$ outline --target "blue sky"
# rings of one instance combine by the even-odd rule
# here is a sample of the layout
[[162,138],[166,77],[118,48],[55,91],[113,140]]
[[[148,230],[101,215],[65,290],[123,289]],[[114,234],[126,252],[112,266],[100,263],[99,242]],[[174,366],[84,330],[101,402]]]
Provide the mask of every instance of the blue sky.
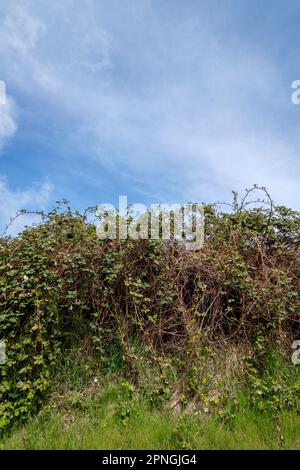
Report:
[[68,198],[76,209],[100,203],[117,203],[119,195],[126,194],[131,203],[176,203],[230,200],[232,190],[241,191],[255,183],[267,186],[276,202],[300,209],[299,176],[300,107],[291,103],[291,82],[300,78],[299,54],[300,34],[300,1],[212,0],[0,0],[0,80],[6,81],[7,103],[0,106],[0,227],[20,208],[47,208],[58,199]]

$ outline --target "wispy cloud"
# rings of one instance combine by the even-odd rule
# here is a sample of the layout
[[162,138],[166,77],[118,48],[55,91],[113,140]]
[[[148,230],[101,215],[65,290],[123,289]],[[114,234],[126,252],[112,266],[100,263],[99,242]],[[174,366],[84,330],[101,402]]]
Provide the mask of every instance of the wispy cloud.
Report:
[[[203,3],[190,1],[183,7],[182,2],[134,1],[98,1],[92,0],[42,1],[21,0],[16,10],[14,0],[1,5],[4,19],[0,32],[0,57],[4,75],[20,97],[27,97],[38,125],[45,113],[58,120],[62,130],[63,140],[56,143],[57,147],[63,146],[86,162],[92,161],[109,170],[117,194],[120,175],[130,174],[128,190],[154,197],[188,200],[212,200],[227,197],[232,189],[241,189],[254,183],[267,185],[277,201],[299,208],[298,183],[300,172],[296,129],[285,125],[291,114],[287,78],[288,63],[283,67],[276,55],[269,53],[268,45],[249,41],[234,13],[234,2],[227,2],[211,14]],[[70,156],[65,169],[66,189],[70,173]],[[95,175],[87,175],[87,181]]]
[[16,117],[17,111],[16,106],[14,102],[10,97],[6,97],[5,104],[0,104],[0,151],[7,139],[13,137],[17,129]]
[[[35,211],[36,210],[44,210],[49,203],[52,191],[53,191],[52,185],[46,182],[41,185],[35,185],[31,189],[23,190],[18,189],[12,190],[8,185],[7,181],[2,177],[0,180],[0,234],[3,232],[5,227],[18,212],[23,209]],[[30,224],[39,220],[39,218],[34,215],[23,215],[16,219],[9,227],[6,233],[15,235],[23,229],[25,225]]]
[[45,31],[45,26],[38,18],[31,15],[19,4],[14,4],[14,8],[12,8],[12,4],[10,4],[2,22],[2,26],[0,32],[0,50],[9,53],[15,53],[21,56],[28,57],[28,54],[32,52],[35,48],[40,35]]

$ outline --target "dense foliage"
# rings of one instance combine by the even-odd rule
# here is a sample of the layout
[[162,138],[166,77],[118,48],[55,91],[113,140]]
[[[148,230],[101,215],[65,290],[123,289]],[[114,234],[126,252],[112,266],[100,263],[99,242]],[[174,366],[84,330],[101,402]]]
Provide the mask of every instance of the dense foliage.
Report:
[[[261,208],[234,207],[231,212],[223,212],[212,206],[205,206],[205,246],[197,252],[186,251],[183,246],[173,241],[115,240],[98,240],[94,225],[88,222],[86,217],[68,208],[54,210],[47,214],[40,225],[28,228],[15,238],[3,237],[0,241],[0,339],[5,341],[8,359],[6,365],[0,365],[0,428],[4,429],[23,419],[40,406],[51,383],[51,370],[62,357],[62,352],[79,340],[103,354],[109,346],[117,341],[125,357],[134,359],[133,341],[137,342],[152,358],[170,355],[183,362],[189,393],[197,393],[203,369],[203,357],[211,351],[228,347],[239,348],[250,365],[248,369],[253,386],[264,396],[269,396],[274,383],[268,383],[258,374],[268,347],[289,351],[292,340],[300,337],[300,250],[300,214],[284,207],[276,207],[272,211]],[[287,394],[283,386],[281,393]]]

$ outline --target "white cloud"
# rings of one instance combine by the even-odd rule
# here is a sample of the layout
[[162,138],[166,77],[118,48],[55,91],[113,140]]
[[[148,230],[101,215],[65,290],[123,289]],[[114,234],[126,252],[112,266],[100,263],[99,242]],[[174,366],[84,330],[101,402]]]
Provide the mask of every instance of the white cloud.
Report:
[[15,53],[25,57],[36,47],[39,38],[42,33],[45,32],[46,27],[39,19],[31,15],[22,7],[14,2],[13,8],[10,8],[9,12],[4,17],[0,31],[0,50],[10,53]]
[[8,0],[3,12],[4,18],[2,24],[0,22],[0,56],[3,62],[3,67],[11,83],[23,88],[28,93],[48,92],[55,99],[68,97],[68,86],[78,82],[78,76],[83,73],[91,74],[98,73],[111,66],[110,57],[110,34],[97,23],[91,12],[87,13],[87,6],[89,2],[83,1],[80,5],[72,0],[63,2],[54,1],[50,3],[20,0],[17,7],[14,1]]
[[6,104],[0,104],[0,151],[4,144],[7,139],[12,137],[15,133],[17,129],[16,118],[17,111],[16,106],[14,102],[10,97],[6,97]]
[[251,48],[243,35],[232,37],[209,18],[198,3],[195,16],[165,18],[159,8],[160,2],[140,1],[109,1],[109,8],[106,2],[91,0],[42,1],[21,0],[16,10],[14,1],[8,0],[3,25],[0,29],[0,59],[6,74],[19,90],[31,94],[33,101],[38,93],[49,102],[49,108],[67,121],[72,121],[72,132],[65,133],[65,139],[76,145],[85,156],[89,154],[101,163],[133,174],[147,193],[157,192],[155,174],[164,172],[165,182],[178,196],[190,199],[219,198],[232,189],[237,189],[257,183],[267,185],[278,201],[299,207],[298,182],[300,172],[295,135],[280,128],[286,114],[284,90],[286,85],[282,76],[281,64],[276,63],[259,48]]
[[[9,187],[5,178],[0,176],[0,235],[5,227],[10,221],[21,209],[32,210],[42,210],[46,208],[51,196],[53,189],[51,185],[47,182],[29,189],[22,190],[18,189],[13,190]],[[33,215],[22,215],[14,221],[7,231],[7,234],[15,235],[23,229],[25,225],[30,224],[39,220],[39,218]]]

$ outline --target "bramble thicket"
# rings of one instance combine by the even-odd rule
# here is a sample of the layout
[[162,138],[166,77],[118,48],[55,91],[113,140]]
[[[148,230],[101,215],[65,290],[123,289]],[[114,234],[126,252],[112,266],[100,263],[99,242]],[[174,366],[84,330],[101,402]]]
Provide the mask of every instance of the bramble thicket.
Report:
[[[94,226],[87,215],[72,210],[65,204],[43,215],[39,225],[27,228],[17,237],[3,236],[0,240],[0,339],[6,344],[7,362],[0,366],[0,429],[6,431],[24,420],[43,405],[52,386],[52,372],[64,359],[64,353],[77,344],[104,360],[113,346],[119,351],[126,377],[137,386],[142,388],[148,370],[153,367],[152,392],[159,401],[174,397],[175,389],[181,406],[185,407],[191,401],[207,407],[222,410],[231,392],[232,381],[236,380],[250,389],[254,405],[261,409],[277,410],[288,406],[299,407],[299,381],[296,375],[297,367],[290,364],[291,343],[300,337],[300,214],[283,206],[249,206],[235,197],[233,207],[227,212],[213,205],[205,205],[205,243],[201,250],[193,252],[173,240],[98,240]],[[266,367],[272,355],[287,364],[279,374],[268,374]],[[176,381],[171,381],[172,370],[176,376]]]

